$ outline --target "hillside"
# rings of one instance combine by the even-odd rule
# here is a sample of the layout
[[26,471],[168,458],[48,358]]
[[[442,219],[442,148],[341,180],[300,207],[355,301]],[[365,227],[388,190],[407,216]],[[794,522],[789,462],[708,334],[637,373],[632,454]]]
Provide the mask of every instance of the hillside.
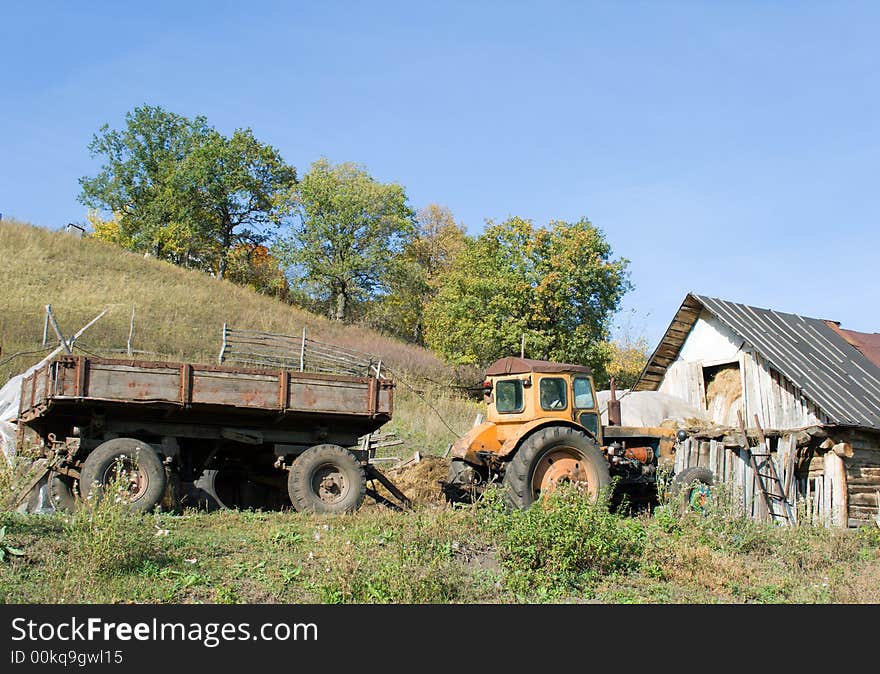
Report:
[[456,431],[464,431],[480,408],[427,381],[449,382],[455,374],[431,352],[359,326],[336,323],[232,283],[132,253],[101,242],[35,227],[23,222],[0,221],[0,348],[0,384],[41,359],[42,351],[11,358],[14,353],[40,350],[46,304],[51,304],[61,328],[68,336],[107,307],[109,312],[79,340],[83,348],[95,353],[126,347],[133,304],[137,308],[132,348],[158,354],[147,358],[216,363],[224,321],[232,327],[297,335],[305,328],[311,338],[381,356],[401,380],[396,393],[394,421],[385,429],[395,431],[408,442],[407,452],[436,453],[443,450],[454,437],[440,418],[405,384],[411,382]]

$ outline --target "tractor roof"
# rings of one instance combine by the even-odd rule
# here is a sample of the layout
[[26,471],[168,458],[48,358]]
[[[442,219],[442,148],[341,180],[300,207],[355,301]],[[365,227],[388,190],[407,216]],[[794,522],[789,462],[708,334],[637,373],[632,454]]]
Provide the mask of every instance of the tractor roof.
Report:
[[513,374],[521,374],[534,372],[545,373],[583,373],[588,375],[592,373],[590,368],[582,365],[566,364],[540,360],[536,360],[514,357],[507,357],[495,361],[486,371],[486,376],[499,376]]

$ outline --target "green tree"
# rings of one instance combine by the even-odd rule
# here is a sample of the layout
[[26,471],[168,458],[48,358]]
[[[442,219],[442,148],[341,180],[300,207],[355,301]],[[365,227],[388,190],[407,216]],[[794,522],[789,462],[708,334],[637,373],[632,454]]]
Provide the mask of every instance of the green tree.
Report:
[[80,178],[80,199],[86,206],[113,212],[118,231],[105,233],[132,250],[149,251],[163,259],[225,275],[230,251],[238,244],[260,244],[268,238],[267,229],[278,225],[288,209],[291,192],[296,182],[296,170],[284,163],[277,150],[256,140],[250,129],[237,130],[227,139],[208,125],[205,117],[190,119],[154,106],[142,106],[126,114],[123,130],[112,130],[105,124],[88,145],[92,156],[103,158],[104,163],[96,176]]
[[384,184],[371,177],[364,167],[353,163],[332,164],[323,157],[314,163],[297,188],[295,201],[297,218],[290,236],[278,244],[275,251],[287,263],[291,277],[302,283],[314,300],[326,302],[330,316],[339,321],[349,319],[355,303],[366,300],[382,288],[387,266],[413,233],[413,215],[408,205],[403,187],[395,183]]
[[178,165],[173,182],[176,194],[182,197],[179,208],[183,220],[197,225],[212,242],[216,260],[212,264],[219,277],[225,277],[230,255],[234,247],[240,245],[256,246],[267,242],[270,230],[279,226],[290,210],[292,191],[296,184],[296,169],[286,164],[277,149],[258,141],[250,129],[238,129],[228,139],[211,128],[200,138],[191,151]]
[[444,278],[464,248],[466,235],[463,227],[456,222],[452,213],[447,207],[433,203],[417,212],[415,235],[407,241],[402,250],[389,264],[386,284],[387,292],[375,301],[370,313],[370,323],[407,340],[420,344],[424,344],[423,333],[425,307],[435,298]]
[[546,227],[536,228],[530,221],[515,217],[500,224],[490,222],[482,235],[467,243],[454,268],[449,271],[434,301],[428,306],[425,319],[427,344],[453,362],[485,365],[500,357],[519,354],[524,335],[526,357],[592,365],[601,382],[611,355],[607,342],[610,321],[625,293],[631,288],[625,259],[611,259],[612,251],[602,232],[585,218],[573,223],[553,221]]
[[190,223],[181,223],[179,219],[180,196],[173,186],[177,165],[188,156],[199,137],[208,132],[207,120],[201,116],[191,119],[167,111],[157,106],[143,106],[125,114],[125,129],[115,131],[105,124],[92,139],[88,147],[92,157],[102,157],[104,162],[96,177],[80,177],[81,193],[78,199],[88,207],[110,211],[118,222],[118,239],[127,242],[132,250],[148,251],[161,258],[185,264],[192,244],[203,239],[199,227],[190,228]]

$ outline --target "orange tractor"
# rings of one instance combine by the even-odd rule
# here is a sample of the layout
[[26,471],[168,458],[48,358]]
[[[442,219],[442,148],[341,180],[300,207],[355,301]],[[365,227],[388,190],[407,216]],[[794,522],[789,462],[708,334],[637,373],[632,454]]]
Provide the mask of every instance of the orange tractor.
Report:
[[[591,369],[584,366],[508,357],[495,362],[487,370],[482,392],[487,406],[486,418],[453,444],[448,478],[442,486],[449,501],[471,500],[491,483],[502,483],[511,505],[524,508],[563,483],[571,483],[595,500],[616,479],[615,497],[626,494],[633,506],[647,506],[656,499],[658,468],[673,471],[676,429],[620,426],[620,402],[615,399],[613,385],[608,410],[609,425],[602,425]],[[674,479],[674,487],[686,484],[711,484],[712,476],[699,471],[684,471]]]

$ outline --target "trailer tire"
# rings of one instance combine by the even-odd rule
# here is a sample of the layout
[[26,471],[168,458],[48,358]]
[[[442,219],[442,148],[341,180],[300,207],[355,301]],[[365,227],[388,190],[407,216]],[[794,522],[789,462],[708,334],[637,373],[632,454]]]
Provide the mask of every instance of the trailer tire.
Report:
[[704,467],[690,467],[675,475],[672,482],[671,493],[679,502],[683,511],[706,512],[706,499],[710,496],[710,490],[714,483],[714,477],[712,471]]
[[101,500],[104,488],[115,476],[118,459],[122,462],[124,469],[132,474],[132,485],[131,494],[127,502],[127,509],[132,512],[143,513],[151,511],[162,502],[167,483],[167,477],[162,461],[153,447],[142,441],[130,438],[117,438],[102,443],[90,453],[83,464],[80,480],[80,491],[84,499]]
[[353,512],[359,508],[365,496],[366,484],[364,469],[353,454],[340,446],[329,444],[312,446],[295,459],[289,470],[288,483],[288,493],[294,509],[299,512],[308,512],[320,514],[335,514]]
[[52,506],[56,511],[65,512],[73,512],[76,505],[76,500],[73,489],[74,481],[72,478],[60,474],[54,471],[50,471],[47,481],[47,497]]
[[508,503],[517,508],[528,508],[544,492],[552,491],[560,482],[571,482],[583,486],[591,501],[595,503],[606,493],[611,481],[608,464],[596,441],[584,432],[568,426],[550,426],[538,430],[526,438],[507,466],[503,479]]

